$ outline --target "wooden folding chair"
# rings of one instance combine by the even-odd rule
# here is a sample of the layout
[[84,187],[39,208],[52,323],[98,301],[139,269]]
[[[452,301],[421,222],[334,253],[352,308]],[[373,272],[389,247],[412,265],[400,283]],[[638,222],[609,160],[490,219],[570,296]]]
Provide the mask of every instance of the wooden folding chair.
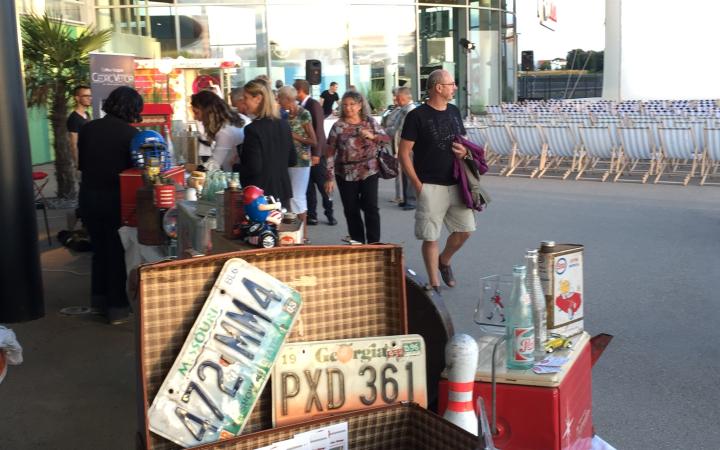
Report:
[[[516,152],[518,157],[514,165],[507,171],[507,176],[511,175],[518,169],[526,170],[529,172],[522,175],[532,178],[545,168],[547,157],[547,150],[548,146],[546,141],[539,126],[535,125],[511,125],[509,128],[516,144]],[[537,166],[533,165],[537,160]]]
[[702,164],[700,185],[720,185],[720,182],[716,181],[710,181],[716,176],[717,176],[720,169],[720,128],[716,127],[705,128],[704,153]]
[[[486,129],[487,136],[486,147],[486,154],[487,162],[490,167],[489,172],[493,172],[498,175],[504,175],[507,170],[515,165],[516,155],[516,150],[515,145],[507,128],[505,125],[489,125]],[[497,171],[493,168],[502,165],[504,167],[498,167]]]
[[[662,156],[659,161],[657,172],[654,183],[658,183],[662,182],[687,185],[689,181],[695,174],[700,153],[695,137],[694,133],[691,127],[661,127],[658,129],[660,137]],[[664,174],[669,178],[676,176],[682,176],[682,181],[675,181],[671,179],[665,180],[661,180]]]
[[549,171],[559,171],[562,173],[558,177],[565,179],[574,171],[578,169],[582,159],[580,141],[570,126],[543,126],[542,131],[547,140],[548,146],[547,154],[548,158],[545,168],[538,173],[538,178],[542,177]]
[[468,140],[469,140],[477,145],[484,147],[486,146],[487,137],[485,132],[486,126],[466,126],[466,131]]
[[[618,127],[618,131],[622,145],[622,151],[621,160],[615,177],[612,181],[638,181],[644,184],[649,177],[655,173],[658,155],[653,137],[652,131],[650,127]],[[621,179],[625,175],[630,176],[637,175],[641,176],[638,180],[630,178]]]
[[622,146],[617,129],[618,127],[623,126],[623,120],[619,117],[615,117],[609,118],[605,117],[598,119],[595,123],[595,125],[608,127],[613,146],[617,149],[620,149]]
[[616,170],[616,166],[618,162],[619,146],[616,145],[611,135],[610,127],[606,125],[579,127],[582,142],[585,154],[581,166],[575,179],[578,180],[582,178],[585,172],[596,173],[600,173],[600,177],[584,177],[590,179],[598,179],[603,182]]
[[34,189],[34,202],[36,210],[40,209],[43,213],[48,243],[51,247],[52,243],[47,214],[48,204],[43,192],[49,181],[49,177],[47,173],[42,171],[32,171],[32,177]]

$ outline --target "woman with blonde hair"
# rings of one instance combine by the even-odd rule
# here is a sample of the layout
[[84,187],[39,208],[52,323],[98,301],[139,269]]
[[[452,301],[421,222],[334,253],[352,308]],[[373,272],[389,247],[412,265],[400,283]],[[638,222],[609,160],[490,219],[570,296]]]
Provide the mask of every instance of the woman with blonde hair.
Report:
[[212,149],[212,154],[202,163],[206,170],[211,171],[216,170],[231,171],[233,166],[237,159],[237,146],[243,143],[244,139],[243,127],[245,124],[242,118],[230,108],[224,100],[211,91],[203,90],[191,96],[191,105],[195,118],[202,123],[205,135]]
[[363,243],[374,243],[380,241],[380,220],[378,206],[378,178],[377,153],[382,143],[388,143],[390,139],[370,115],[362,95],[355,91],[348,91],[343,96],[340,103],[340,118],[333,124],[328,137],[326,149],[327,161],[327,179],[325,186],[327,193],[332,192],[337,182],[351,239]]
[[293,197],[288,168],[296,165],[297,159],[289,124],[280,118],[274,97],[265,82],[253,80],[245,84],[243,88],[243,95],[247,108],[248,114],[253,120],[245,129],[245,140],[241,156],[240,171],[240,180],[242,186],[254,185],[264,190],[266,195],[272,195],[281,202],[284,207],[290,206],[290,199]]

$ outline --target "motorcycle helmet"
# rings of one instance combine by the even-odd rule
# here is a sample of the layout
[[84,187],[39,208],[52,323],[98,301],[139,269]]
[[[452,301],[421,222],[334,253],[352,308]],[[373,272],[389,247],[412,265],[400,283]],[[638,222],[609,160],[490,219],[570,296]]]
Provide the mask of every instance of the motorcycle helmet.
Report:
[[260,188],[254,185],[250,185],[243,188],[243,203],[246,205],[250,204],[254,200],[260,197],[264,196],[264,191]]
[[155,131],[151,130],[144,130],[136,134],[131,141],[130,150],[133,163],[135,167],[143,169],[149,165],[152,159],[156,160],[161,172],[168,170],[172,167],[172,158],[170,154],[165,140],[162,135]]
[[260,188],[256,186],[251,185],[243,188],[243,201],[245,213],[250,220],[257,223],[264,223],[270,212],[261,208],[261,205],[267,205],[267,200],[264,195],[264,191]]

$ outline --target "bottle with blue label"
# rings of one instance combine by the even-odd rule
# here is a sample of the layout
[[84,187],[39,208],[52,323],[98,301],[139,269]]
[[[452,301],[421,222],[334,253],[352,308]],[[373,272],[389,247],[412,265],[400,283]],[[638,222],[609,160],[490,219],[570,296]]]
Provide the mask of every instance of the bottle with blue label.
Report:
[[521,265],[513,266],[513,284],[509,301],[509,307],[506,311],[506,328],[507,360],[507,369],[524,370],[532,368],[534,361],[535,335],[533,316],[532,302],[526,287],[526,267]]

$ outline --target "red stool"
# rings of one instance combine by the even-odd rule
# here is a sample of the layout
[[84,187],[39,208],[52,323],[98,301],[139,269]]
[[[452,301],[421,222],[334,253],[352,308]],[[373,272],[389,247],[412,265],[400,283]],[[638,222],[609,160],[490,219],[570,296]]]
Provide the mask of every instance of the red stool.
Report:
[[47,214],[47,201],[44,195],[43,191],[49,181],[48,173],[40,171],[33,171],[32,176],[35,196],[34,199],[36,209],[42,209],[45,223],[48,242],[49,245],[52,245]]

